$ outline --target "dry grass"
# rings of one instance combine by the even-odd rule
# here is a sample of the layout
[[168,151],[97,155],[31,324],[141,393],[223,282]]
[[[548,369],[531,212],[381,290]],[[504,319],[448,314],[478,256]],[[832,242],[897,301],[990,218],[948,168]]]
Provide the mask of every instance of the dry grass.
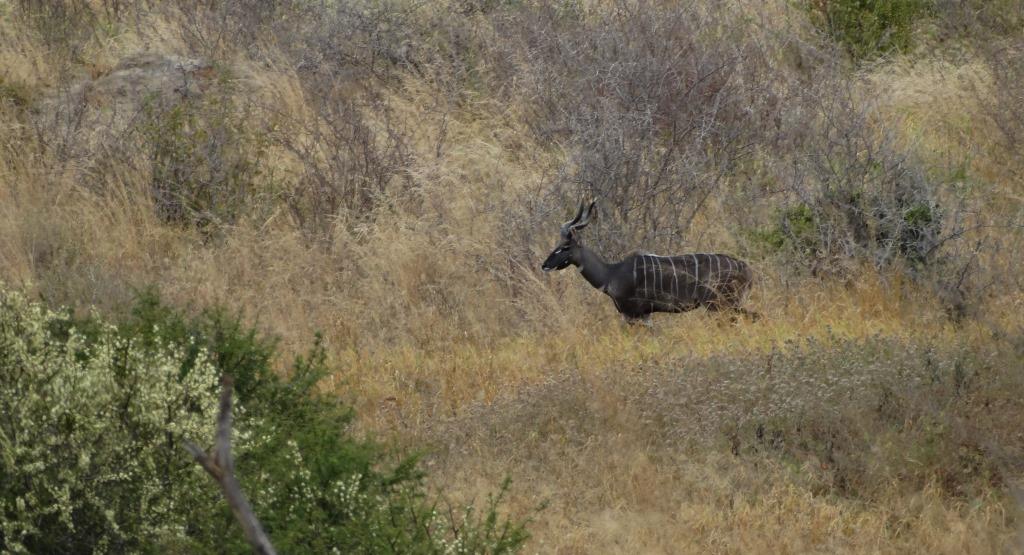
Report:
[[[990,499],[973,508],[950,502],[932,488],[910,495],[873,504],[816,496],[792,481],[791,474],[769,463],[738,462],[729,456],[692,457],[674,453],[660,454],[620,435],[598,439],[583,447],[546,447],[537,451],[533,463],[507,463],[521,493],[512,500],[519,506],[531,506],[543,499],[552,501],[531,528],[536,539],[532,547],[540,553],[806,553],[810,552],[845,553],[997,553],[1012,550],[1014,538],[1002,504]],[[443,482],[446,487],[479,498],[502,472],[479,462],[470,462]],[[482,461],[497,456],[488,450],[478,450],[472,460]]]
[[[116,313],[127,306],[135,289],[157,284],[168,301],[197,309],[215,303],[237,308],[280,341],[286,353],[300,353],[319,331],[339,372],[325,387],[353,400],[363,429],[437,449],[427,462],[438,485],[458,498],[480,497],[508,474],[515,479],[511,510],[526,512],[543,501],[551,506],[536,515],[530,552],[574,553],[777,552],[845,552],[996,553],[1021,548],[1020,511],[1007,492],[1020,473],[970,498],[953,496],[934,483],[909,492],[898,483],[868,500],[813,488],[814,468],[794,468],[779,457],[735,456],[719,444],[673,444],[663,440],[669,431],[646,421],[638,387],[669,383],[654,369],[685,368],[739,353],[760,357],[794,340],[881,337],[912,343],[966,345],[1009,353],[1006,364],[1022,362],[1024,294],[1020,288],[990,286],[972,298],[972,319],[952,323],[937,292],[894,268],[877,271],[865,263],[839,281],[797,273],[769,255],[758,261],[759,282],[751,303],[766,319],[736,326],[704,312],[656,317],[653,329],[625,327],[609,302],[570,272],[544,276],[537,269],[563,211],[546,203],[550,182],[566,176],[567,145],[535,142],[527,124],[527,105],[489,97],[485,85],[458,103],[444,94],[445,83],[403,72],[381,92],[396,121],[404,122],[413,159],[404,176],[412,186],[381,204],[372,220],[340,213],[327,240],[312,240],[292,214],[272,199],[302,174],[300,160],[273,143],[260,163],[272,198],[213,234],[160,221],[149,198],[150,163],[145,155],[100,133],[125,128],[129,118],[104,120],[102,128],[76,131],[82,158],[61,159],[33,126],[38,115],[0,99],[0,279],[55,303]],[[1023,189],[990,153],[991,125],[972,102],[988,83],[978,62],[896,61],[870,69],[858,94],[878,99],[883,119],[939,173],[964,164],[996,193],[987,200],[1008,213],[1019,210]],[[23,85],[40,103],[59,94],[61,78],[98,79],[136,52],[189,55],[177,15],[147,11],[141,23],[116,25],[85,43],[83,61],[63,61],[0,7],[0,78]],[[266,133],[303,133],[296,123],[313,117],[300,71],[269,53],[264,59],[226,47],[217,67],[229,67],[239,91],[260,106],[258,128]],[[727,203],[712,201],[694,221],[707,223],[680,250],[730,250],[742,245],[722,215]],[[772,22],[771,32],[803,32],[808,26],[786,2],[775,2],[755,14]],[[996,274],[1020,261],[1019,238],[982,257],[981,275]],[[388,123],[368,112],[367,125],[382,133]],[[515,427],[514,442],[492,432]],[[497,65],[475,69],[483,76],[503,71]]]
[[[481,499],[490,483],[508,473],[514,480],[513,508],[524,511],[546,503],[533,528],[539,552],[576,553],[773,552],[1001,552],[1013,548],[1019,512],[1013,501],[992,492],[966,498],[951,495],[937,475],[921,472],[919,481],[909,477],[930,464],[928,443],[911,442],[901,435],[927,428],[929,420],[907,413],[909,427],[867,431],[871,454],[853,453],[867,459],[853,464],[828,449],[782,455],[755,435],[751,424],[741,425],[730,455],[730,421],[763,418],[769,432],[792,417],[798,425],[779,435],[789,448],[801,449],[798,435],[830,419],[816,412],[772,416],[772,402],[758,397],[785,388],[811,387],[786,400],[782,393],[776,401],[803,403],[817,391],[848,411],[864,395],[869,410],[852,418],[866,428],[879,399],[859,385],[843,386],[845,378],[866,384],[906,381],[898,355],[874,370],[854,362],[852,374],[842,376],[827,350],[844,348],[836,337],[820,339],[820,351],[789,344],[774,347],[821,360],[822,375],[790,374],[785,355],[769,355],[758,342],[772,340],[754,329],[725,334],[730,346],[718,345],[705,334],[663,329],[671,338],[599,336],[565,343],[585,347],[531,385],[508,388],[495,399],[472,403],[460,416],[429,418],[427,434],[437,454],[430,461],[446,490]],[[967,340],[963,334],[935,329],[931,337],[917,339],[876,321],[877,333],[909,348],[921,339],[938,345]],[[997,417],[985,429],[1014,435],[1012,424]],[[1018,388],[992,375],[990,395]],[[384,411],[382,421],[405,425],[399,407]],[[1009,366],[996,366],[994,372],[1018,383],[1020,379]],[[924,402],[947,403],[941,393],[931,391]],[[1020,436],[1000,445],[1018,444],[1007,456],[1019,457]],[[854,446],[836,436],[836,453]],[[839,480],[859,480],[881,483],[846,486]],[[1019,406],[1003,414],[1013,421],[1021,410]]]

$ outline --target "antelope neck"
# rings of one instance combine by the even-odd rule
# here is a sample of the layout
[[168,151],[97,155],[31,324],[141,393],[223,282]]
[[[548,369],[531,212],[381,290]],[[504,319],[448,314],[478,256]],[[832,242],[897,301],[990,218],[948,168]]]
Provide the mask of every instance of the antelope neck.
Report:
[[597,254],[584,246],[580,246],[579,251],[579,259],[572,261],[578,266],[583,277],[595,288],[602,289],[607,286],[610,280],[610,269],[608,264]]

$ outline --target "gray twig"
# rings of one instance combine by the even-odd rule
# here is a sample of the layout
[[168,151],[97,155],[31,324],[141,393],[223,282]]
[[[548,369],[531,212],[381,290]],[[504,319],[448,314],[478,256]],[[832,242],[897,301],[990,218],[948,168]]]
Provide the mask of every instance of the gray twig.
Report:
[[232,401],[233,378],[226,375],[221,377],[221,387],[220,408],[214,440],[214,444],[209,453],[188,440],[184,440],[184,446],[204,469],[220,486],[233,513],[243,529],[244,535],[256,553],[264,555],[276,555],[276,552],[253,511],[241,487],[234,474],[234,464],[231,451]]

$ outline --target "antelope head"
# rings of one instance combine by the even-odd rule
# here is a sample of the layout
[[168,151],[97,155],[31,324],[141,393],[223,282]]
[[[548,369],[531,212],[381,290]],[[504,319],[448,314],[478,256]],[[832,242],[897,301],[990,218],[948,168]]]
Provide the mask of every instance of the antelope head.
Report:
[[577,264],[580,259],[579,252],[582,247],[578,232],[588,225],[595,212],[596,200],[584,209],[584,202],[581,203],[575,217],[561,226],[559,240],[554,249],[542,265],[542,271],[562,270],[572,264]]

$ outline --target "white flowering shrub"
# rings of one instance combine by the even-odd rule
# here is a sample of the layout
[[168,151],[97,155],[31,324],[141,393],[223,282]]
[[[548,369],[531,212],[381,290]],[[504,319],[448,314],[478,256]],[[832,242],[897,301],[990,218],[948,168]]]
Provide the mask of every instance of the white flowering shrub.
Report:
[[346,432],[353,412],[334,396],[318,395],[316,385],[329,370],[320,344],[295,361],[285,378],[273,371],[274,343],[217,309],[190,320],[161,304],[155,295],[142,294],[130,317],[114,326],[96,319],[76,320],[0,288],[0,553],[247,553],[251,552],[219,490],[182,448],[182,438],[205,443],[213,436],[221,373],[231,374],[235,384],[234,452],[237,475],[268,535],[281,553],[504,553],[516,551],[527,538],[522,523],[497,516],[498,494],[477,514],[471,506],[460,512],[434,510],[440,500],[427,494],[416,459],[398,456],[375,442],[353,438]]
[[184,534],[194,496],[207,486],[179,445],[180,437],[205,438],[212,436],[217,399],[219,373],[202,352],[190,354],[180,345],[136,341],[117,332],[113,326],[94,322],[88,336],[69,324],[68,315],[50,310],[15,293],[0,290],[0,551],[31,553],[121,552],[149,542],[166,542]]

